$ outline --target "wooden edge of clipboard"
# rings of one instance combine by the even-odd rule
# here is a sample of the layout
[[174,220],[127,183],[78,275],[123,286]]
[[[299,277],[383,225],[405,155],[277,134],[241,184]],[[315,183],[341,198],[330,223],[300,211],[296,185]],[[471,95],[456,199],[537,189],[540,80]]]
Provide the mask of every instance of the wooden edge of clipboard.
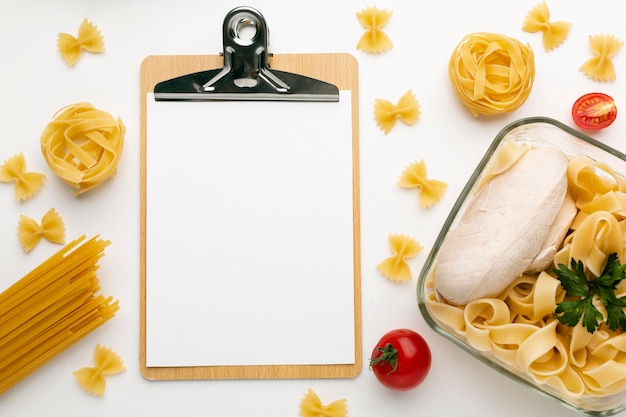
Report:
[[282,54],[272,56],[269,61],[271,68],[295,73],[335,84],[341,90],[350,90],[352,99],[353,163],[354,271],[355,342],[355,364],[303,365],[256,365],[234,366],[148,367],[146,363],[146,178],[146,155],[147,93],[153,91],[156,83],[179,76],[210,69],[221,68],[223,64],[223,57],[218,55],[147,56],[141,64],[140,73],[140,179],[141,186],[140,205],[140,371],[145,378],[151,380],[238,379],[277,379],[354,378],[360,373],[362,366],[361,253],[360,246],[359,145],[358,98],[358,65],[356,59],[348,53],[324,53],[320,54]]

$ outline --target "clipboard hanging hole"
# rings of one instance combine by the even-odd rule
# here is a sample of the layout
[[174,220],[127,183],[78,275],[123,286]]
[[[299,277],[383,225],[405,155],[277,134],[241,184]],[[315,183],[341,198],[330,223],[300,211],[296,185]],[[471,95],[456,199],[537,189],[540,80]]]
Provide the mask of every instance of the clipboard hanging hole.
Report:
[[258,83],[258,80],[253,78],[238,78],[233,81],[236,86],[240,88],[251,88],[255,87]]
[[230,29],[233,40],[239,45],[244,46],[249,46],[254,44],[260,31],[260,22],[255,17],[248,13],[240,13],[240,14],[233,16],[230,23]]

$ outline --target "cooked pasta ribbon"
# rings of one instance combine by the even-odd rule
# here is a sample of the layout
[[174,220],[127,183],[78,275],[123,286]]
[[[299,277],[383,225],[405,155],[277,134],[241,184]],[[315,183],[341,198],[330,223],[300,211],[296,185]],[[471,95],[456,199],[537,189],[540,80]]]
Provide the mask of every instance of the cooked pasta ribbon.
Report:
[[46,175],[36,172],[26,172],[26,161],[22,152],[7,159],[0,168],[0,182],[9,183],[14,182],[14,193],[16,201],[22,201],[31,198],[40,190],[44,183]]
[[377,269],[387,278],[394,281],[410,281],[412,278],[410,267],[405,259],[416,256],[424,248],[415,239],[407,235],[395,234],[391,234],[388,238],[390,248],[394,255],[387,258],[377,265]]
[[414,94],[409,89],[400,99],[396,105],[391,102],[380,98],[375,99],[375,107],[374,111],[375,119],[378,125],[385,134],[389,133],[395,125],[396,121],[399,120],[408,125],[412,125],[419,120],[420,112],[419,104]]
[[57,46],[60,53],[65,62],[71,66],[76,63],[81,54],[82,50],[93,53],[100,53],[104,51],[104,40],[100,32],[96,26],[85,18],[82,22],[79,28],[77,38],[67,33],[59,33],[57,41]]
[[62,218],[56,210],[52,208],[44,214],[40,224],[34,219],[25,215],[21,215],[18,224],[18,239],[24,251],[28,253],[38,244],[42,237],[51,242],[61,244],[65,243],[65,226]]
[[619,51],[622,47],[624,42],[609,34],[589,35],[589,45],[594,56],[583,63],[579,70],[592,79],[598,81],[614,81],[617,77],[612,59]]
[[490,159],[475,187],[471,193],[476,194],[494,177],[504,172],[510,168],[530,149],[529,145],[506,140],[496,151]]
[[513,111],[519,108],[527,99],[533,87],[535,74],[534,54],[530,46],[524,45],[517,40],[502,34],[483,32],[467,34],[456,47],[450,57],[448,68],[448,74],[453,88],[458,98],[475,117],[480,114],[489,116]]
[[373,7],[369,7],[356,14],[358,21],[366,30],[364,34],[360,38],[357,44],[357,49],[369,53],[375,54],[384,52],[392,48],[393,44],[390,38],[382,29],[389,21],[393,13],[385,9],[383,10]]
[[95,349],[94,356],[94,366],[81,368],[73,373],[81,387],[87,392],[96,396],[100,397],[104,396],[106,384],[105,376],[120,373],[126,370],[124,363],[121,358],[116,352],[109,348],[98,344]]
[[[572,327],[561,324],[554,315],[557,304],[565,300],[567,295],[552,269],[561,264],[569,265],[574,260],[583,262],[590,280],[601,275],[609,255],[616,252],[622,264],[626,259],[626,236],[624,180],[606,165],[584,157],[570,158],[568,169],[569,191],[575,196],[579,210],[578,219],[556,254],[550,268],[537,274],[520,276],[497,297],[475,300],[462,307],[449,304],[435,294],[434,275],[436,261],[425,281],[425,304],[434,319],[477,351],[512,368],[514,372],[539,385],[548,386],[571,400],[583,401],[587,398],[606,397],[626,390],[626,333],[621,330],[611,331],[605,321],[592,333],[580,324]],[[626,283],[621,281],[614,292],[618,298],[626,294]],[[593,299],[594,306],[606,317],[607,309],[599,299]]]
[[569,188],[574,199],[579,208],[588,203],[600,195],[603,195],[610,191],[626,191],[624,179],[619,176],[609,167],[605,164],[595,162],[589,158],[580,156],[571,159],[568,165],[567,173]]
[[62,108],[54,115],[53,119],[46,127],[41,136],[41,147],[44,158],[53,172],[69,185],[76,189],[76,195],[83,193],[99,185],[110,177],[116,175],[117,167],[122,153],[126,129],[121,119],[114,119],[112,115],[96,108],[90,103],[82,102]]
[[322,403],[318,395],[313,390],[309,389],[308,390],[301,402],[299,415],[302,417],[345,417],[347,414],[347,400],[345,399],[336,400],[326,405]]
[[544,48],[546,52],[551,50],[557,47],[563,43],[569,34],[572,24],[568,22],[560,21],[550,22],[550,12],[547,3],[544,1],[531,9],[528,13],[525,19],[522,30],[532,33],[538,32],[542,32],[542,39]]
[[402,173],[399,180],[398,185],[403,188],[417,188],[419,191],[419,201],[422,208],[428,208],[441,200],[447,188],[448,184],[442,181],[428,178],[426,165],[424,161],[420,160],[409,165]]
[[615,217],[609,211],[597,211],[585,217],[572,234],[566,237],[562,247],[555,255],[555,265],[562,264],[569,266],[572,260],[583,260],[586,269],[596,277],[600,276],[610,253],[617,253],[621,263],[624,259],[624,237],[622,229]]

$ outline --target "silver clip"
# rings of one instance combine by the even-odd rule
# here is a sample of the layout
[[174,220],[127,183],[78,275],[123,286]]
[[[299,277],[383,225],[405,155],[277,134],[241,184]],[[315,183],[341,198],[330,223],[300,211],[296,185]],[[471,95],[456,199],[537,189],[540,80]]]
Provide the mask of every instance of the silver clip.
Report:
[[224,63],[222,69],[209,70],[186,75],[158,83],[154,89],[155,100],[259,100],[314,101],[339,101],[339,92],[337,87],[332,84],[294,73],[270,69],[269,62],[269,29],[262,14],[250,7],[239,7],[232,10],[226,15],[223,25],[223,51]]

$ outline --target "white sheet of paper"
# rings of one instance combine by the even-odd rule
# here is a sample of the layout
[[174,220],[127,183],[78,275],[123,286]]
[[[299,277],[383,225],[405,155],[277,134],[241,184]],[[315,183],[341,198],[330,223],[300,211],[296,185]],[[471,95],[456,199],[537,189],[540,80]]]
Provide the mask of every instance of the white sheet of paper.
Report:
[[148,367],[249,365],[346,364],[355,363],[351,100],[349,91],[342,91],[339,103],[283,102],[156,102],[150,92],[147,101],[146,358]]

